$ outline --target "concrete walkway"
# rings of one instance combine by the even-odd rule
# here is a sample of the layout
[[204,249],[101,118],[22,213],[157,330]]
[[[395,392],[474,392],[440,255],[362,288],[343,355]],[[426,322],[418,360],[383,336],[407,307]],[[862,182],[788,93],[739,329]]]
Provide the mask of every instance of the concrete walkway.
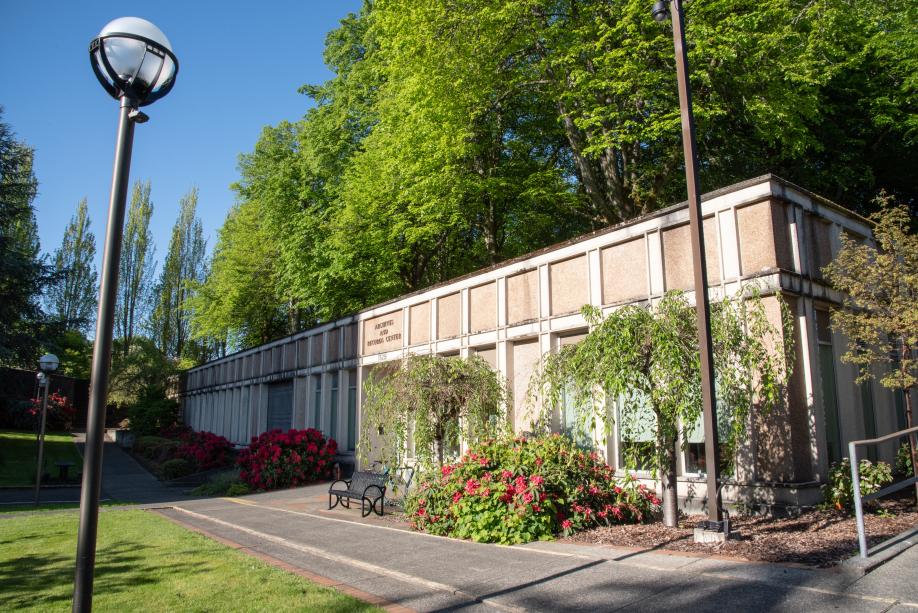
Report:
[[384,519],[361,520],[356,510],[326,510],[326,486],[311,487],[245,497],[189,501],[158,511],[168,518],[282,565],[326,578],[326,583],[345,585],[417,611],[458,610],[467,611],[657,611],[677,609],[723,613],[729,611],[918,611],[918,550],[913,548],[866,576],[840,570],[812,570],[786,566],[614,548],[566,545],[552,542],[506,547],[471,543],[405,531],[404,527]]

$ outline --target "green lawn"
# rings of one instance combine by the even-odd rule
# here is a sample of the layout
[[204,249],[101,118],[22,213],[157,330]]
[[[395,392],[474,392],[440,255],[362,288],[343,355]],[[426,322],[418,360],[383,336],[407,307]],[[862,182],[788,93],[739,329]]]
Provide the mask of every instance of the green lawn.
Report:
[[[100,514],[94,593],[94,611],[337,611],[380,611],[375,607],[271,566],[174,524],[151,511],[106,511]],[[78,518],[76,514],[40,515],[0,519],[0,611],[70,611]]]
[[[0,430],[0,486],[33,486],[37,456],[37,446],[35,433],[27,431]],[[70,474],[76,483],[74,476],[82,470],[82,460],[70,434],[66,433],[45,433],[44,462],[45,472],[55,478],[59,474],[54,462],[67,460],[74,462],[75,466],[70,468]]]

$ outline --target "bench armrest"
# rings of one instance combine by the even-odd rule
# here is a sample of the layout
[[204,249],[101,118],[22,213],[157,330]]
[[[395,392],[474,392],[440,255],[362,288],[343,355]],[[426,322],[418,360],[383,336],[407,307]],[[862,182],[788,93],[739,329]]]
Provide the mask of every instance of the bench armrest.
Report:
[[380,486],[375,484],[371,484],[365,488],[362,494],[363,497],[367,497],[367,492],[372,489],[379,490],[379,497],[384,496],[385,492],[385,486]]
[[349,488],[350,484],[350,480],[339,479],[332,482],[329,488],[330,492],[334,488],[337,483],[344,483],[346,487],[345,489]]

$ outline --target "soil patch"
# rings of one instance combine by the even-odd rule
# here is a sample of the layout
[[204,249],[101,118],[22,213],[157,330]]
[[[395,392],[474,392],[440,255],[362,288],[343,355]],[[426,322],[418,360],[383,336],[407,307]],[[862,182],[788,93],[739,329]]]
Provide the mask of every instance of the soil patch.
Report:
[[[665,528],[661,523],[601,527],[579,533],[561,541],[570,543],[620,546],[721,555],[752,561],[779,563],[794,563],[820,567],[830,567],[857,553],[857,530],[854,516],[836,510],[812,510],[792,518],[774,518],[758,516],[735,516],[731,518],[731,539],[722,544],[697,544],[693,542],[693,529],[705,516],[689,516],[682,519],[678,528]],[[864,515],[869,547],[875,545],[908,529],[918,527],[918,510],[913,499],[883,501],[877,511]]]

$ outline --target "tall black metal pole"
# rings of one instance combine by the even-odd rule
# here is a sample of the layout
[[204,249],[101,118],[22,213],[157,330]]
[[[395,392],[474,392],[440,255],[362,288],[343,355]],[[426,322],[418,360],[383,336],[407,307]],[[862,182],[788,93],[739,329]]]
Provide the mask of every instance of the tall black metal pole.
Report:
[[76,613],[88,613],[92,607],[93,586],[105,421],[115,307],[133,138],[134,124],[131,113],[135,105],[129,98],[122,97],[105,246],[103,259],[90,386],[90,391],[80,508],[80,517],[72,610]]
[[697,333],[699,342],[703,407],[703,421],[705,440],[705,453],[707,476],[707,506],[709,522],[722,522],[721,497],[718,487],[719,465],[719,451],[714,388],[714,370],[710,323],[710,311],[701,207],[700,189],[697,178],[698,168],[695,133],[684,31],[684,15],[681,0],[672,0],[673,29],[679,98],[681,113],[682,135],[689,206],[697,321]]
[[43,471],[43,453],[46,423],[48,398],[50,381],[50,375],[46,373],[41,373],[43,374],[41,387],[43,387],[42,408],[38,445],[36,476],[34,499],[34,503],[37,508],[40,502],[40,489]]

